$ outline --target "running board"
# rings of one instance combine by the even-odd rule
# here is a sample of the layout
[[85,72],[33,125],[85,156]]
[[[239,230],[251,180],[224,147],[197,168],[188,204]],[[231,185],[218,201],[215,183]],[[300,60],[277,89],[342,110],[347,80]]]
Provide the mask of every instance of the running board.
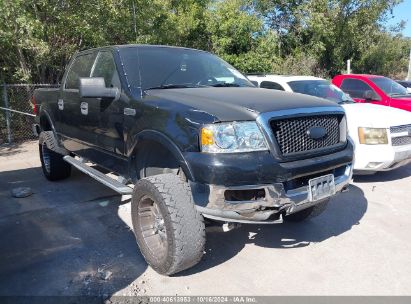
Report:
[[65,161],[75,167],[79,170],[93,178],[106,186],[123,195],[128,195],[132,194],[133,189],[108,176],[97,170],[87,165],[81,161],[74,158],[68,155],[63,157]]

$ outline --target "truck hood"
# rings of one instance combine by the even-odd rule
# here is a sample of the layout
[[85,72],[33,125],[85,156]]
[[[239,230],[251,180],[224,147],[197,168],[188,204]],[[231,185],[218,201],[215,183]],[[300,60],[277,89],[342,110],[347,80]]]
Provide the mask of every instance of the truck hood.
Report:
[[407,95],[408,96],[400,97],[391,97],[390,104],[393,107],[399,108],[404,110],[411,111],[411,96]]
[[402,125],[411,124],[411,113],[407,111],[395,108],[380,105],[361,103],[356,103],[352,104],[348,104],[342,105],[346,113],[349,128],[352,126],[372,127],[379,128],[388,128],[392,126],[397,126]]
[[146,92],[150,100],[157,99],[165,100],[188,106],[194,110],[206,112],[214,116],[220,121],[253,120],[261,113],[298,108],[325,107],[336,106],[334,102],[329,101],[319,98],[306,95],[272,90],[249,87],[216,87],[209,87],[205,88],[164,89],[151,90]]

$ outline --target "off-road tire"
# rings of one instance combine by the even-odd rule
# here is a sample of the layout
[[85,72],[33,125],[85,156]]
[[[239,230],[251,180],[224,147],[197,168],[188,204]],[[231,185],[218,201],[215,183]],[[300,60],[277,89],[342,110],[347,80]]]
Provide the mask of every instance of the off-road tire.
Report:
[[291,222],[301,222],[315,217],[319,215],[324,212],[328,205],[329,199],[327,199],[311,207],[307,208],[295,213],[285,216],[284,217],[284,221]]
[[[206,241],[204,220],[202,216],[197,210],[194,205],[189,185],[181,179],[178,175],[172,174],[161,174],[141,179],[135,184],[132,199],[131,206],[132,220],[134,232],[139,248],[147,263],[157,272],[164,275],[171,275],[189,268],[197,264],[201,259],[204,252],[205,242]],[[143,201],[148,199],[152,200],[158,207],[164,222],[166,239],[163,244],[164,252],[163,256],[160,258],[151,251],[143,234],[141,214],[143,209],[140,207]]]
[[58,146],[57,142],[52,131],[44,131],[40,133],[39,140],[39,151],[42,168],[44,174],[47,179],[51,181],[55,181],[64,179],[70,176],[71,172],[71,165],[64,161],[62,153],[66,153],[64,149]]

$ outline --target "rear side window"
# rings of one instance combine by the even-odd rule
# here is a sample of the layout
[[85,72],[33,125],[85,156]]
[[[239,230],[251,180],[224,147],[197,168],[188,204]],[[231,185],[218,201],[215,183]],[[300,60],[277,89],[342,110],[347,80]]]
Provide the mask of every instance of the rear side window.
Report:
[[348,79],[344,79],[341,85],[341,89],[346,93],[347,93],[353,98],[358,98],[363,99],[365,91],[370,90],[374,91],[373,90],[370,86],[363,81],[358,79],[354,79],[346,78]]
[[95,64],[91,73],[91,77],[104,77],[106,87],[115,87],[120,88],[120,82],[119,77],[114,60],[112,53],[108,51],[101,51],[98,55]]
[[96,55],[95,53],[90,53],[88,54],[80,55],[75,58],[73,63],[71,64],[69,72],[68,72],[65,84],[65,89],[79,89],[79,77],[90,77],[90,73],[95,59]]
[[403,81],[397,81],[398,83],[406,88],[411,88],[411,82]]
[[284,88],[279,84],[275,82],[267,81],[263,81],[262,83],[261,81],[260,88],[262,88],[271,89],[284,91]]

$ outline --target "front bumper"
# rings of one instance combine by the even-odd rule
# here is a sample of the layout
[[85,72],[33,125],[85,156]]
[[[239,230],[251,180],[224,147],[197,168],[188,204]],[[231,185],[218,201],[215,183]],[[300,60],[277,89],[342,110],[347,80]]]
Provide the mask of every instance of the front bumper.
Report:
[[368,173],[366,172],[373,173],[379,171],[387,171],[392,170],[405,165],[411,163],[411,145],[398,146],[384,145],[363,145],[357,144],[355,150],[355,158],[354,173],[357,174]]
[[[204,217],[216,220],[231,222],[249,223],[272,224],[281,222],[281,215],[286,215],[294,213],[312,206],[325,200],[310,201],[308,197],[308,185],[303,185],[293,189],[290,182],[241,186],[229,186],[207,185],[191,182],[192,194],[198,210]],[[346,189],[352,178],[352,164],[347,164],[333,170],[335,180],[336,194]],[[258,199],[248,200],[227,200],[227,191],[259,191],[265,195]],[[329,174],[328,170],[315,176]],[[305,179],[308,184],[308,180],[312,176],[309,176]],[[300,179],[298,184],[305,182]]]
[[354,148],[352,143],[349,140],[345,149],[324,155],[321,155],[305,159],[286,162],[280,162],[268,151],[264,151],[244,153],[234,153],[220,154],[189,152],[184,152],[184,158],[189,168],[195,182],[203,184],[229,186],[241,186],[255,184],[259,185],[266,184],[283,183],[297,178],[330,170],[352,163],[353,159]]

